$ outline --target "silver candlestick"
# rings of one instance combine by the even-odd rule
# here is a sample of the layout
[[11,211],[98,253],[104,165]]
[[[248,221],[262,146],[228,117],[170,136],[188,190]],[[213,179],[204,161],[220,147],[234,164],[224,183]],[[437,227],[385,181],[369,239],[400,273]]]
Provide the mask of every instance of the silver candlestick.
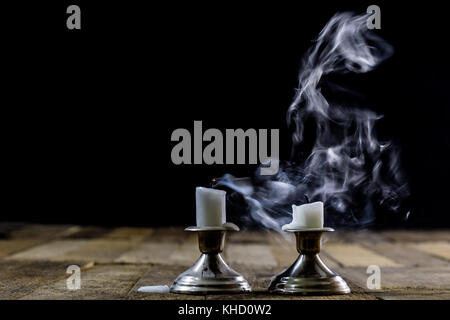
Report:
[[221,227],[199,227],[195,226],[186,228],[185,231],[198,232],[199,248],[202,254],[192,267],[178,276],[170,288],[170,292],[182,294],[199,294],[243,293],[251,291],[251,287],[242,275],[241,275],[228,266],[221,255],[224,247],[225,237],[227,231],[239,231],[238,227],[230,223],[228,223]]
[[324,232],[330,232],[335,231],[331,228],[318,228],[316,229],[288,229],[284,231],[295,233],[296,239],[296,243],[299,256],[295,262],[288,268],[279,274],[273,277],[269,287],[269,291],[274,293],[289,294],[312,295],[323,295],[346,294],[350,293],[350,289],[345,281],[338,275],[329,269],[320,258],[319,254],[321,247],[321,237]]

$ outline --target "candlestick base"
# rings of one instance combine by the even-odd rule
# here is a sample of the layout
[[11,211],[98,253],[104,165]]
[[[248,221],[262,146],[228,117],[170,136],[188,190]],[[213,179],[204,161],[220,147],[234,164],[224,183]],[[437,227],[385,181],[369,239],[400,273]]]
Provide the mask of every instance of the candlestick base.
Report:
[[284,231],[295,233],[297,245],[297,250],[300,254],[296,261],[287,269],[272,278],[269,288],[269,292],[284,294],[315,295],[325,295],[346,294],[350,293],[350,289],[347,284],[342,278],[327,267],[320,258],[319,255],[321,244],[321,239],[323,232],[330,232],[335,230],[329,228],[320,228],[316,229],[288,229]]
[[202,254],[192,267],[178,276],[170,288],[170,292],[182,294],[194,294],[199,295],[206,294],[237,293],[250,292],[251,288],[247,281],[238,273],[228,266],[220,254],[223,250],[226,231],[239,231],[235,225],[227,224],[222,227],[188,227],[186,231],[198,232],[199,243],[199,247]]

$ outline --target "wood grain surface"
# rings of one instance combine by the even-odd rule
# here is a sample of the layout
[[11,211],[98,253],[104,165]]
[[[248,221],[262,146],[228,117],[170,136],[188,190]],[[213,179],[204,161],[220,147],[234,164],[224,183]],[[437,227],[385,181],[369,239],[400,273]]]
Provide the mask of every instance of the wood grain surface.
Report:
[[[253,292],[248,294],[195,296],[189,295],[138,293],[140,286],[170,285],[177,276],[191,265],[200,255],[194,234],[188,233],[177,227],[159,228],[136,228],[130,227],[112,228],[66,225],[45,225],[18,223],[0,223],[0,299],[221,299],[370,299],[450,299],[450,230],[407,230],[336,232],[327,236],[324,242],[321,256],[328,266],[347,280],[352,290],[352,294],[340,296],[281,296],[268,293],[267,288],[271,277],[290,265],[297,257],[294,238],[271,232],[242,231],[228,234],[223,258],[247,279],[252,286]],[[66,270],[69,265],[78,265],[81,269],[81,290],[68,290],[66,283],[68,276]],[[381,272],[381,290],[371,290],[367,288],[367,269],[368,265],[379,265]]]

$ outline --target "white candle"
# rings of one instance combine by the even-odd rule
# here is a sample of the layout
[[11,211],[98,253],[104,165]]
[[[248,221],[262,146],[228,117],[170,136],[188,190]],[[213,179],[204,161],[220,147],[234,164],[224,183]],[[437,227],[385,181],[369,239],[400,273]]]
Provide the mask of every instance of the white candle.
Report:
[[284,230],[288,229],[311,228],[323,228],[323,202],[319,202],[309,203],[298,206],[292,205],[293,213],[293,219],[291,223],[283,226],[282,229]]
[[157,286],[144,286],[140,287],[137,291],[139,292],[152,293],[162,294],[169,293],[170,290],[168,286],[166,285],[159,285]]
[[220,227],[224,225],[226,221],[226,193],[225,191],[208,188],[200,187],[196,187],[196,218],[197,226],[202,227],[209,226]]

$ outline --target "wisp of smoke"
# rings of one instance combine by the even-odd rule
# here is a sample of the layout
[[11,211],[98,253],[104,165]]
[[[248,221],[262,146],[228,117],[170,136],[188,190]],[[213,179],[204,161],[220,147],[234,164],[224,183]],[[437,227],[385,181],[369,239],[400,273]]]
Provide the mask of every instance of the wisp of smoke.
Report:
[[[374,221],[376,210],[382,210],[402,215],[402,203],[409,194],[407,185],[402,174],[398,151],[392,143],[378,140],[374,128],[375,122],[382,117],[371,110],[352,107],[328,101],[321,92],[325,75],[348,73],[364,73],[373,69],[392,54],[393,48],[368,29],[366,23],[368,15],[355,15],[347,12],[334,15],[321,32],[312,48],[306,54],[299,76],[299,87],[291,105],[287,111],[287,122],[292,134],[292,159],[287,162],[280,162],[280,170],[276,176],[261,176],[256,173],[253,178],[236,178],[228,174],[217,180],[217,185],[226,186],[242,195],[248,204],[252,220],[265,228],[280,230],[280,226],[290,221],[290,205],[305,203],[305,194],[313,201],[323,201],[325,205],[325,222],[327,226],[364,226]],[[305,158],[299,151],[305,141],[305,127],[307,122],[314,124],[315,132],[312,147]]]

